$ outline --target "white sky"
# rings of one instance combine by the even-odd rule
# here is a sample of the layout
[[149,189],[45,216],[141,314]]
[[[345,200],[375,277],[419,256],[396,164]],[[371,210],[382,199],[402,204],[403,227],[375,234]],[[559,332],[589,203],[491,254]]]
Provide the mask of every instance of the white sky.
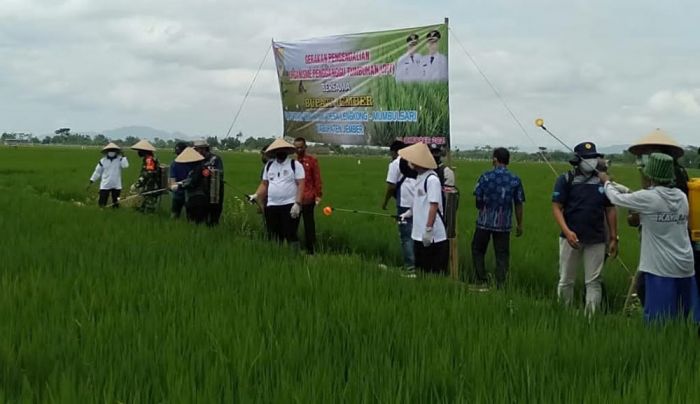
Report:
[[[531,125],[535,117],[543,116],[550,128],[569,143],[590,139],[601,145],[626,144],[657,127],[666,129],[682,144],[699,144],[700,92],[700,1],[675,0],[666,2],[642,0],[558,0],[386,1],[358,0],[351,2],[240,0],[230,1],[208,0],[0,0],[0,131],[29,131],[41,136],[65,125],[79,131],[99,131],[127,125],[144,125],[196,135],[224,135],[271,38],[283,40],[434,24],[450,16],[450,25],[525,124],[538,145],[555,146]],[[451,103],[453,143],[459,145],[533,145],[519,130],[452,38],[450,50]],[[270,56],[233,131],[255,136],[278,136],[282,129],[280,100],[273,60]]]

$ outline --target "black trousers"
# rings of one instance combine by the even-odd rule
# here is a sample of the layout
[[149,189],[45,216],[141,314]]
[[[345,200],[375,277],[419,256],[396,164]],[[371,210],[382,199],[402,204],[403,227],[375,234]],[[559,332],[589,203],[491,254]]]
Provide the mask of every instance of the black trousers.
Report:
[[298,243],[298,237],[297,233],[300,220],[299,218],[294,219],[289,215],[293,204],[287,204],[289,205],[273,206],[267,206],[265,209],[265,217],[268,234],[268,237],[281,243],[285,241],[285,240],[290,243]]
[[510,232],[498,232],[477,228],[472,239],[472,256],[475,273],[476,281],[484,283],[488,281],[487,273],[485,267],[485,256],[490,239],[493,238],[493,243],[496,261],[496,282],[499,287],[505,284],[509,266]]
[[196,224],[202,224],[208,221],[209,204],[208,201],[205,197],[193,197],[188,200],[185,205],[187,218],[187,220]]
[[206,221],[208,226],[215,226],[219,224],[223,209],[223,203],[215,204],[209,203],[207,210],[207,216]]
[[430,273],[443,274],[447,273],[449,257],[449,242],[446,240],[438,243],[434,243],[427,247],[421,242],[414,240],[414,249],[415,265],[417,269]]
[[171,214],[173,218],[180,218],[181,214],[182,211],[185,206],[185,197],[183,196],[177,196],[173,195],[172,197],[171,204]]
[[112,203],[112,208],[118,208],[119,206],[118,201],[121,193],[121,189],[99,189],[99,196],[98,205],[101,207],[106,207],[109,196],[111,195]]
[[314,203],[302,205],[302,215],[304,224],[305,246],[306,250],[308,254],[314,254],[315,250],[316,236],[315,222],[314,211],[316,204]]

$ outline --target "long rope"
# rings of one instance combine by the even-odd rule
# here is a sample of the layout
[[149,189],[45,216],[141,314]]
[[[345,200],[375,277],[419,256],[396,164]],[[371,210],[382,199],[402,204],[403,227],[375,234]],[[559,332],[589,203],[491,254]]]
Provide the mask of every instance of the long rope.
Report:
[[542,159],[549,167],[556,176],[560,175],[539,148],[537,144],[527,131],[522,123],[510,107],[504,98],[479,65],[471,54],[462,43],[452,28],[450,26],[449,30],[461,48],[483,79],[491,89],[495,95],[500,101],[506,110],[526,137],[537,149],[537,152]]
[[271,44],[267,49],[265,54],[259,65],[247,90],[242,101],[241,102],[230,126],[226,134],[222,140],[228,138],[233,128],[237,121],[245,103],[246,102],[262,68],[272,48]]

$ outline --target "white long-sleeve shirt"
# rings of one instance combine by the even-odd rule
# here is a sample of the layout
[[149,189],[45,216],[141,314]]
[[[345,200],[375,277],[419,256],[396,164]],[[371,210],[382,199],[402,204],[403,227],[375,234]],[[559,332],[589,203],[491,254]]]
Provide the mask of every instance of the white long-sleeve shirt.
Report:
[[101,179],[100,186],[100,190],[115,189],[122,189],[121,170],[129,167],[128,159],[124,156],[118,156],[113,159],[111,159],[104,157],[99,161],[90,179],[91,183]]
[[692,248],[688,232],[688,225],[689,207],[687,198],[683,192],[677,189],[658,186],[628,194],[623,194],[614,187],[611,183],[607,182],[604,189],[607,197],[613,204],[639,212],[641,228],[641,246],[639,271],[663,277],[678,278],[684,278],[694,275],[694,261]]

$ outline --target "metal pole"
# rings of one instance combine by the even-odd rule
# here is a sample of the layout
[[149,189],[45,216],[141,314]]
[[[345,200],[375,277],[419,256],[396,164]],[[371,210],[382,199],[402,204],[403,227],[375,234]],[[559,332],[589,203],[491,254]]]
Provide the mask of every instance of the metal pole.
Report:
[[[449,247],[449,268],[450,276],[455,280],[459,280],[459,259],[457,237],[457,220],[455,220],[455,237],[448,239]],[[452,146],[451,137],[451,131],[447,137],[447,153],[446,158],[448,167],[452,168],[452,154],[451,150]],[[449,33],[449,18],[445,17],[444,23]],[[448,110],[449,108],[449,93],[448,95]],[[449,46],[449,40],[448,42],[448,48]]]

